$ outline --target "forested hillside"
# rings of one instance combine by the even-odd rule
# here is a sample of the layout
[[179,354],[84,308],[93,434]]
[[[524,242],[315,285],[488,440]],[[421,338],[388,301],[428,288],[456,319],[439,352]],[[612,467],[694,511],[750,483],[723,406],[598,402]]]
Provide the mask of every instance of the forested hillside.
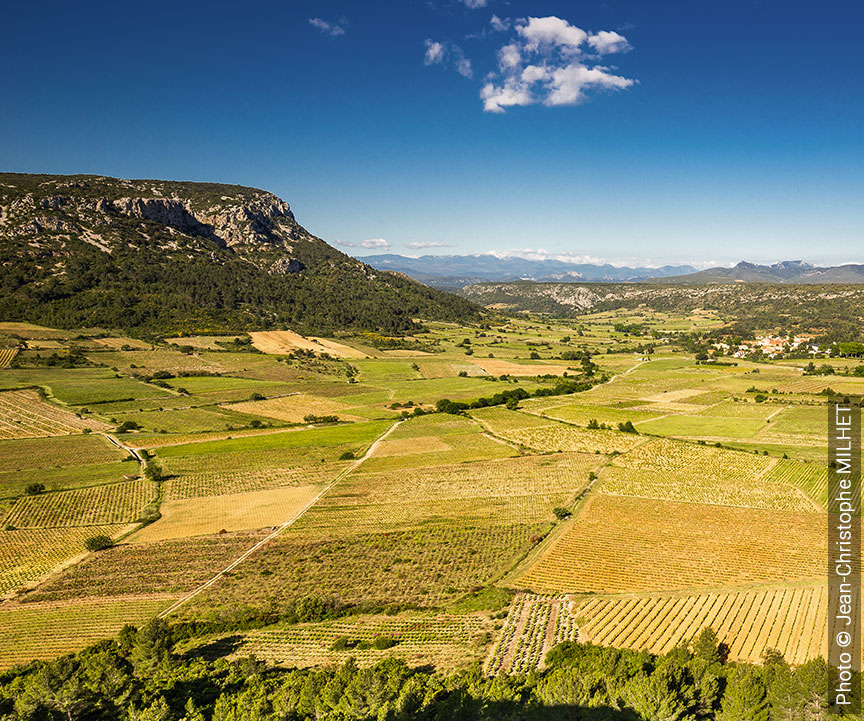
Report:
[[56,327],[106,327],[157,333],[255,329],[284,326],[325,333],[333,329],[356,328],[396,333],[417,328],[413,319],[470,320],[478,313],[470,302],[425,286],[399,274],[378,271],[342,253],[299,226],[287,204],[268,192],[245,187],[219,184],[116,179],[97,176],[0,175],[0,318],[51,324]]

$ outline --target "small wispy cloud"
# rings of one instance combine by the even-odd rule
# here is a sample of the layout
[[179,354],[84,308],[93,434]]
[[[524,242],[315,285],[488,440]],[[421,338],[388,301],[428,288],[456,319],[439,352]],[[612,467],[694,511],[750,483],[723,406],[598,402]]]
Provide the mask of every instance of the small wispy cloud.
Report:
[[337,244],[344,247],[369,249],[384,250],[389,250],[391,247],[391,243],[385,239],[379,238],[367,239],[360,242],[344,241],[337,241]]
[[459,0],[463,5],[470,9],[479,9],[488,6],[488,0]]
[[509,18],[502,19],[497,16],[494,13],[490,21],[490,25],[493,31],[498,32],[504,32],[510,29],[512,22]]
[[455,245],[451,243],[440,242],[436,241],[421,241],[419,242],[409,242],[405,243],[406,247],[411,249],[418,250],[434,248],[444,248],[455,247]]
[[426,39],[425,44],[424,62],[425,66],[440,65],[453,68],[462,76],[469,79],[473,78],[473,68],[471,60],[467,57],[460,46],[448,41],[441,42]]
[[338,23],[333,23],[318,17],[309,18],[309,24],[328,36],[335,37],[345,35],[348,25],[348,20],[343,16]]

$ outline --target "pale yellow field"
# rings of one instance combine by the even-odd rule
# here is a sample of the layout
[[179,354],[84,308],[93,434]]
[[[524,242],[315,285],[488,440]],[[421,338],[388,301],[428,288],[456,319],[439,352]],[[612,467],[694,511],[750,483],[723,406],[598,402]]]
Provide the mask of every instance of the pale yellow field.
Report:
[[492,375],[531,376],[536,376],[549,374],[562,375],[569,368],[565,365],[524,365],[505,360],[490,358],[479,358],[468,361],[483,369],[483,370]]
[[287,354],[297,349],[310,350],[319,353],[325,353],[342,358],[365,358],[369,356],[354,348],[325,338],[307,338],[292,331],[283,330],[281,331],[263,331],[253,332],[249,334],[255,347],[264,353],[279,354]]
[[579,640],[602,645],[648,651],[655,654],[667,653],[677,645],[686,644],[704,628],[711,627],[728,647],[730,661],[758,663],[765,648],[778,649],[789,663],[800,664],[825,653],[826,636],[827,590],[824,585],[788,588],[758,589],[688,595],[666,594],[594,598],[582,602],[575,611],[579,628]]
[[246,401],[238,403],[229,404],[224,407],[234,411],[267,417],[289,422],[303,422],[305,415],[339,415],[340,419],[356,421],[359,417],[344,413],[352,406],[334,400],[316,397],[303,394],[292,395],[258,401]]
[[322,486],[308,485],[218,496],[192,498],[166,501],[161,506],[162,518],[139,531],[129,541],[139,543],[214,534],[224,531],[248,530],[280,525],[292,519],[320,492]]
[[108,338],[96,338],[92,340],[98,344],[114,350],[119,350],[125,346],[127,346],[135,350],[148,350],[153,349],[151,345],[142,341],[125,337],[112,337]]
[[374,456],[400,456],[417,454],[449,451],[453,448],[437,436],[421,436],[405,438],[389,439],[381,441],[375,450]]

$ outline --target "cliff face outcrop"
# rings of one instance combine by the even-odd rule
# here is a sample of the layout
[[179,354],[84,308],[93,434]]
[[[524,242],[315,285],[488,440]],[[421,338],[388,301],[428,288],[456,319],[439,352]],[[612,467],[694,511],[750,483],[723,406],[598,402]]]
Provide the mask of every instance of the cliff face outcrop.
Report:
[[[0,238],[26,240],[31,246],[46,249],[46,233],[56,236],[47,244],[55,244],[59,253],[65,241],[78,237],[111,253],[117,244],[129,241],[126,225],[119,221],[123,218],[136,219],[164,227],[176,237],[161,247],[168,252],[184,247],[196,247],[206,240],[246,258],[267,272],[282,275],[301,272],[306,266],[305,261],[292,255],[298,241],[320,242],[298,224],[288,204],[271,193],[245,188],[238,194],[236,186],[207,186],[208,189],[224,188],[232,194],[210,192],[205,195],[187,191],[206,184],[165,183],[158,181],[126,181],[99,177],[85,178],[79,176],[75,181],[60,179],[43,181],[27,188],[16,188],[10,183],[0,184],[0,197],[7,194],[0,209]],[[18,192],[3,192],[4,187]]]
[[380,272],[330,246],[298,224],[288,204],[271,193],[241,186],[148,180],[127,180],[93,176],[0,174],[0,320],[30,320],[58,327],[147,328],[154,332],[283,327],[325,332],[352,327],[390,332],[417,329],[415,318],[454,320],[477,317],[475,305],[393,273]]

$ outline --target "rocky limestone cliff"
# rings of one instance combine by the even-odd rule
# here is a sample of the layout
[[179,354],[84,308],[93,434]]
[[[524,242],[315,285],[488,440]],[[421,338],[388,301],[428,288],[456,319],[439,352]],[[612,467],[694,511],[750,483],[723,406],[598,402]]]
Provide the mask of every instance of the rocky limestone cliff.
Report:
[[387,271],[378,271],[330,246],[298,224],[288,204],[271,193],[243,186],[149,180],[128,180],[94,176],[55,176],[0,173],[0,320],[31,320],[61,327],[176,328],[181,331],[289,326],[319,331],[352,327],[392,332],[417,328],[416,317],[453,320],[476,317],[476,307],[464,300]]

